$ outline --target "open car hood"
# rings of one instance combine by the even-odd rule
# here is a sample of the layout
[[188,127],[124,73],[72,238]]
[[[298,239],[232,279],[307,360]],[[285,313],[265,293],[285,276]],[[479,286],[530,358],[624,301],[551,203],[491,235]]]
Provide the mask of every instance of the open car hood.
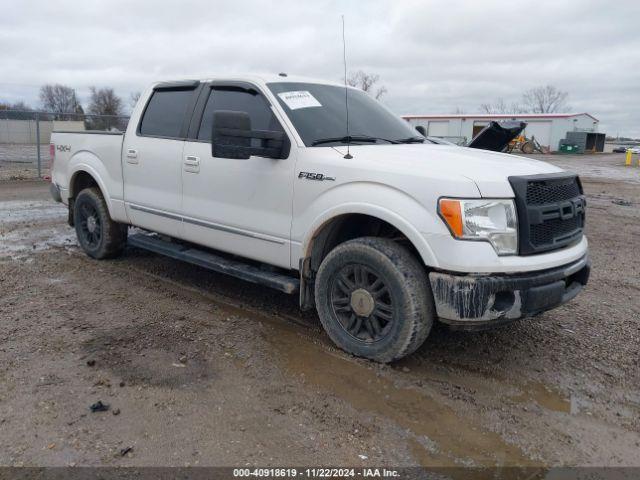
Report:
[[524,122],[514,121],[500,122],[491,121],[466,147],[501,152],[508,146],[509,142],[519,135],[525,128],[527,124]]

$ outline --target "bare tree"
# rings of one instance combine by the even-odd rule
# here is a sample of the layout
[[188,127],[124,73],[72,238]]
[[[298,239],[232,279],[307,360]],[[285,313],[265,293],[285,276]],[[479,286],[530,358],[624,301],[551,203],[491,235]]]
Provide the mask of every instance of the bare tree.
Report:
[[122,114],[122,100],[117,96],[112,88],[102,88],[98,89],[92,86],[90,89],[90,101],[88,111],[90,114],[97,115],[112,115],[117,116]]
[[76,91],[70,87],[58,84],[53,85],[49,84],[41,86],[39,95],[42,108],[46,111],[62,114],[63,113],[78,113],[78,111],[81,107],[77,97]]
[[130,94],[130,100],[129,102],[131,109],[135,108],[136,105],[141,95],[141,93],[142,92],[138,91]]
[[530,89],[523,94],[523,103],[527,111],[533,113],[550,113],[565,112],[570,108],[566,103],[568,92],[562,91],[551,85],[547,85]]
[[347,77],[346,81],[348,85],[359,88],[368,94],[373,95],[375,99],[380,99],[387,91],[386,86],[380,86],[376,89],[374,86],[379,80],[379,75],[365,72],[361,70],[352,73]]
[[33,108],[28,105],[23,101],[19,101],[14,103],[5,102],[0,100],[0,110],[11,110],[22,111],[26,112],[29,111],[33,111]]
[[112,88],[102,88],[98,89],[92,86],[90,89],[90,101],[88,109],[88,113],[92,115],[98,115],[103,117],[92,117],[90,120],[90,127],[93,129],[102,129],[109,130],[114,127],[118,127],[120,121],[117,117],[122,115],[123,105],[122,99],[116,95]]
[[484,103],[479,106],[480,112],[488,114],[511,114],[522,113],[522,108],[516,103],[512,103],[511,105],[507,105],[507,104],[503,98],[499,98],[492,103]]
[[18,120],[28,120],[34,118],[33,109],[23,101],[19,101],[14,103],[5,102],[0,100],[0,111],[5,111],[5,113],[0,117],[4,118]]

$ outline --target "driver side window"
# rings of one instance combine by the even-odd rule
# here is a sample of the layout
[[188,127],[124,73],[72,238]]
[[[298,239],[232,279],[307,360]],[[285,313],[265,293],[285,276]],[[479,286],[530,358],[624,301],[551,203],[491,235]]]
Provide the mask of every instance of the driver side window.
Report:
[[213,122],[213,111],[218,110],[240,111],[248,113],[250,117],[252,130],[284,131],[271,110],[267,102],[261,94],[254,94],[244,90],[236,89],[214,88],[211,91],[204,110],[198,134],[198,140],[211,141]]

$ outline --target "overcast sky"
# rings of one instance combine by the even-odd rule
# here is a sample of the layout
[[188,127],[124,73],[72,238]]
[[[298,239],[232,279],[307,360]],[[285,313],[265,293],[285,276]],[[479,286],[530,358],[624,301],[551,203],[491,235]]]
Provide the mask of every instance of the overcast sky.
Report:
[[228,72],[279,72],[337,80],[343,75],[340,14],[346,16],[349,71],[361,69],[379,74],[388,91],[382,100],[397,113],[453,113],[457,107],[468,113],[478,112],[478,105],[503,97],[507,103],[519,100],[523,90],[549,83],[569,92],[571,111],[591,113],[600,120],[601,132],[640,137],[640,2],[636,1],[446,1],[260,1],[245,0],[229,2],[203,1],[94,0],[18,1],[0,0],[0,100],[38,105],[38,86],[55,82],[75,87],[85,103],[90,85],[111,86],[125,99],[154,80],[201,77]]

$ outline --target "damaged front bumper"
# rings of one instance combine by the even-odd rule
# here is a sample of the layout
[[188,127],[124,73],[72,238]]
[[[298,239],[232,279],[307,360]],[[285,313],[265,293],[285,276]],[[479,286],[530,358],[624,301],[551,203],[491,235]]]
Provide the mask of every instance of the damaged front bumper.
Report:
[[452,326],[463,329],[481,328],[537,314],[556,307],[574,298],[588,282],[590,271],[590,262],[587,256],[579,260],[564,266],[547,270],[526,273],[491,275],[464,275],[441,272],[430,272],[429,277],[434,297],[437,314],[441,321]]

